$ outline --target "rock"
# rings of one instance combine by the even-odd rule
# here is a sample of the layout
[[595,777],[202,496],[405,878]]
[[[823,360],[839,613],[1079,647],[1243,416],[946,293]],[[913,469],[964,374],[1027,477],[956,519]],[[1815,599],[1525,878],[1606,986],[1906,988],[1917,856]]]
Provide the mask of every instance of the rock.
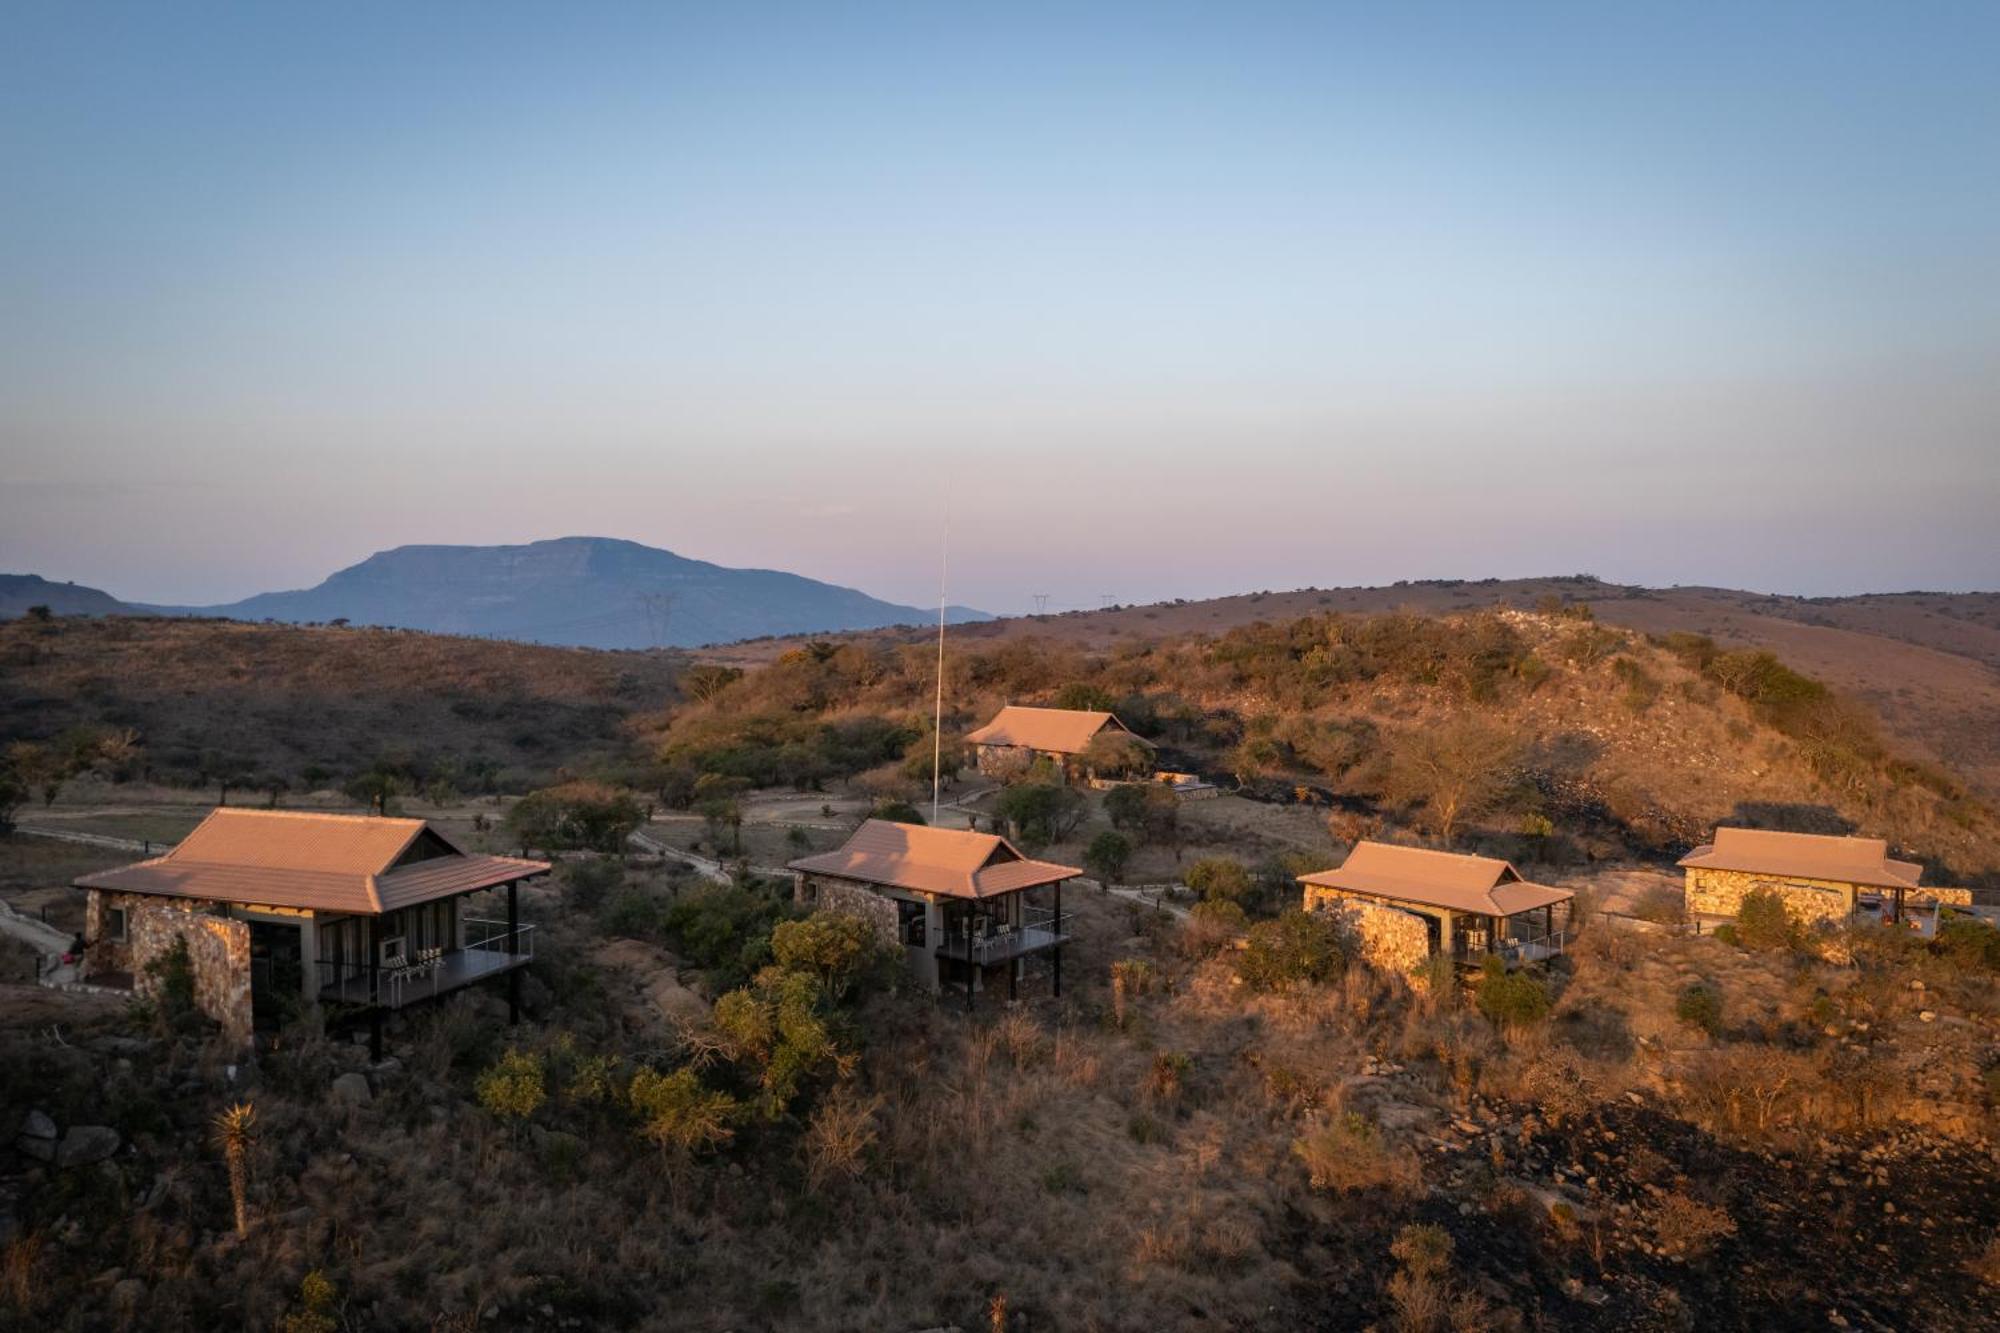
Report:
[[118,1150],[122,1141],[117,1131],[107,1125],[72,1126],[56,1148],[55,1163],[59,1168],[68,1168],[98,1162],[110,1157]]
[[1937,1015],[1934,1011],[1928,1010],[1919,1011],[1918,1017],[1921,1022],[1926,1023],[1930,1023],[1936,1021]]
[[337,1102],[352,1106],[366,1105],[371,1099],[371,1091],[366,1075],[359,1072],[349,1072],[340,1075],[334,1079],[331,1088],[333,1099]]
[[147,1286],[143,1280],[135,1277],[121,1279],[112,1287],[111,1296],[114,1305],[127,1311],[134,1310],[144,1298]]
[[31,1138],[52,1140],[58,1137],[58,1129],[52,1118],[38,1108],[29,1111],[24,1121],[21,1135]]
[[38,1138],[22,1135],[16,1141],[16,1147],[23,1155],[45,1163],[53,1162],[56,1156],[57,1144],[53,1139]]

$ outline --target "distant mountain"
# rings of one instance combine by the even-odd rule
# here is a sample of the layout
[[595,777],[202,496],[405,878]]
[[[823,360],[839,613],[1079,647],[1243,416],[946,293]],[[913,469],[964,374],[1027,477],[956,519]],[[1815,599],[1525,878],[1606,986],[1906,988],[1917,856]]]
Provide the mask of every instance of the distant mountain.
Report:
[[0,574],[0,619],[20,617],[36,606],[46,606],[55,615],[108,615],[131,614],[136,610],[101,590],[72,583],[55,583],[36,575]]
[[[868,629],[933,621],[936,611],[884,602],[858,591],[779,571],[728,568],[624,540],[572,537],[510,546],[406,546],[379,553],[309,589],[261,594],[234,603],[203,607],[124,607],[127,612],[213,616],[252,621],[319,622],[342,619],[352,623],[597,648],[692,646],[774,635]],[[989,620],[984,612],[954,606],[952,620]]]

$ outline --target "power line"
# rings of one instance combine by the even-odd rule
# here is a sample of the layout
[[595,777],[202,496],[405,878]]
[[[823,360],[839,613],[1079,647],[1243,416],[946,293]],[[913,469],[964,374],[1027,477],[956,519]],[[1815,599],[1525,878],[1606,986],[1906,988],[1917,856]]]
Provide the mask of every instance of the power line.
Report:
[[1035,614],[1039,616],[1046,613],[1048,602],[1051,594],[1044,592],[1030,594],[1036,605]]

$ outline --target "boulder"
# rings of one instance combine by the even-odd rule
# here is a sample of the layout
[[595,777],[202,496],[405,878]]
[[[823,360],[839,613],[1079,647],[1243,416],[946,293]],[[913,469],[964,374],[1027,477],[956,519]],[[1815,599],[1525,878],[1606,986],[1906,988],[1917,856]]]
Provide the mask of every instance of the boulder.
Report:
[[357,1071],[350,1071],[335,1078],[331,1086],[332,1098],[338,1103],[350,1106],[366,1105],[371,1099],[372,1094],[366,1075]]
[[53,1119],[40,1109],[32,1109],[26,1117],[21,1131],[23,1136],[31,1138],[52,1140],[58,1137],[58,1129]]
[[53,1162],[56,1155],[57,1144],[55,1140],[28,1136],[24,1134],[16,1139],[16,1147],[23,1155],[45,1163]]
[[117,1151],[122,1141],[118,1132],[111,1127],[98,1125],[72,1126],[56,1147],[55,1164],[60,1168],[69,1168],[93,1163],[107,1159]]

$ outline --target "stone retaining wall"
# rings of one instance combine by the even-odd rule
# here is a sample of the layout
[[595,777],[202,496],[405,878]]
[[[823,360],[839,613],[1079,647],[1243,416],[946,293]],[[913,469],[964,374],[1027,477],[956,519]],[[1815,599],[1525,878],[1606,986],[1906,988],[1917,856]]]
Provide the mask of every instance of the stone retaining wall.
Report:
[[1335,915],[1359,940],[1363,959],[1378,970],[1408,979],[1430,958],[1429,931],[1425,919],[1418,914],[1369,900],[1351,897],[1337,889],[1311,885],[1305,886],[1305,910]]

